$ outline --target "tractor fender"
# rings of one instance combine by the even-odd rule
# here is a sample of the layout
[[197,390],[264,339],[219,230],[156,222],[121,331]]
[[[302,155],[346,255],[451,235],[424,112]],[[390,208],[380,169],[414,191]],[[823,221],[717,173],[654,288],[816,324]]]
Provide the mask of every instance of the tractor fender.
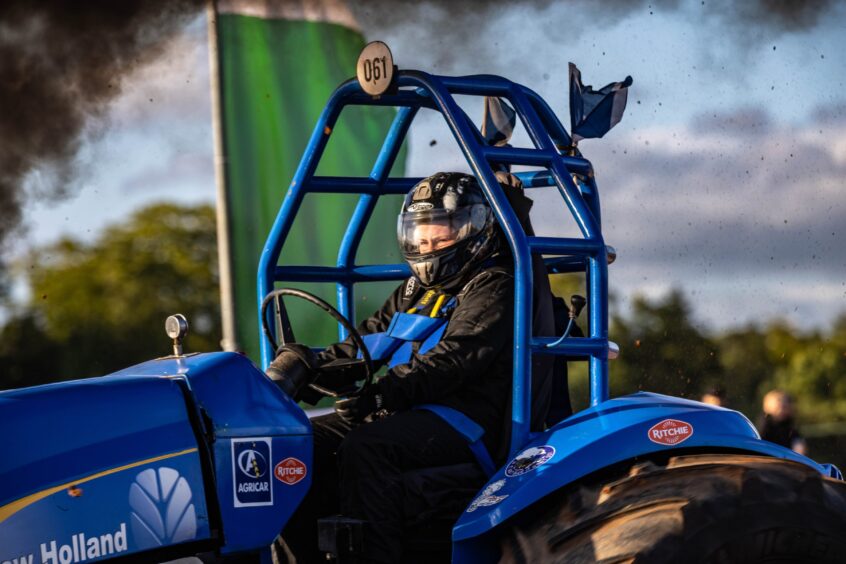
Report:
[[775,444],[761,440],[756,429],[746,417],[739,412],[694,401],[641,391],[632,395],[616,398],[579,412],[544,432],[536,434],[521,450],[493,475],[486,486],[462,514],[453,529],[454,561],[465,561],[469,558],[482,556],[488,550],[484,539],[491,530],[547,495],[596,471],[624,461],[672,450],[690,449],[719,451],[734,450],[793,460],[807,465],[822,474],[828,474],[824,467],[807,458]]

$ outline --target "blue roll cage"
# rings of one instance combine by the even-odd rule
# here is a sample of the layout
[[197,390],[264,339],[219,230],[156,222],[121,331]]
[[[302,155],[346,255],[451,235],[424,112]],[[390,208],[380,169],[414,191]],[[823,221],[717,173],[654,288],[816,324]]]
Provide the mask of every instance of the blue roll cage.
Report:
[[[406,279],[411,273],[406,264],[356,265],[355,258],[364,231],[380,195],[406,194],[421,178],[387,178],[413,120],[421,106],[441,112],[489,202],[513,253],[515,272],[511,457],[530,439],[531,403],[531,354],[547,354],[586,357],[589,362],[591,407],[609,398],[608,368],[607,251],[602,235],[599,198],[591,163],[582,157],[565,155],[572,143],[571,138],[544,100],[531,89],[498,76],[482,75],[459,77],[438,76],[408,69],[397,73],[395,90],[376,98],[365,94],[355,79],[347,80],[331,96],[318,121],[261,254],[257,280],[259,313],[262,301],[278,282],[336,282],[338,311],[355,323],[354,290],[355,283]],[[279,256],[304,197],[308,193],[359,194],[359,198],[340,245],[336,266],[279,266]],[[369,177],[321,177],[314,174],[342,109],[349,105],[398,107],[396,114]],[[586,272],[588,294],[589,334],[586,338],[564,338],[532,336],[532,254],[548,255],[545,261],[549,273]],[[555,186],[564,199],[581,232],[582,238],[527,236],[495,176],[491,163],[532,166],[546,170],[516,173],[526,188]],[[476,126],[454,100],[453,95],[494,96],[509,100],[524,124],[534,149],[487,146]],[[261,365],[265,370],[275,354],[267,338],[261,338]],[[339,338],[346,338],[346,331],[339,326]]]

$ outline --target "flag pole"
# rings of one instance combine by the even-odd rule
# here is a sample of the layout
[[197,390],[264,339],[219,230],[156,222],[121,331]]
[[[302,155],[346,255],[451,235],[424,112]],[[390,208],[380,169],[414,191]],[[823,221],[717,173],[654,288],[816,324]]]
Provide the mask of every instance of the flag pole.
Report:
[[239,349],[236,336],[236,321],[232,274],[232,261],[230,251],[230,236],[227,191],[227,159],[225,151],[221,96],[216,0],[206,0],[209,55],[210,82],[214,147],[214,160],[217,201],[216,207],[221,317],[222,335],[221,346],[224,351],[235,351]]

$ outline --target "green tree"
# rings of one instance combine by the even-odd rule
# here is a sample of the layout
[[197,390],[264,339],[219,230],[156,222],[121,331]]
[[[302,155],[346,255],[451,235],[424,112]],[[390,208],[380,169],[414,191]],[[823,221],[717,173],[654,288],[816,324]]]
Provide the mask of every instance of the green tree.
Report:
[[56,360],[62,352],[58,347],[45,333],[41,325],[31,311],[24,311],[10,318],[0,329],[0,389],[16,388],[46,383],[56,380],[53,373]]
[[835,323],[831,333],[824,335],[814,334],[803,339],[793,350],[787,351],[786,360],[775,370],[774,385],[790,392],[798,402],[799,415],[803,421],[815,423],[841,421],[846,420],[846,314]]
[[613,396],[643,390],[697,399],[705,387],[722,381],[723,374],[718,358],[716,345],[693,324],[690,313],[690,307],[679,290],[674,290],[661,300],[651,301],[641,296],[633,300],[632,311],[629,317],[613,315],[610,332],[611,339],[620,345],[621,354],[618,360],[612,362],[610,370]]
[[726,392],[730,407],[742,411],[754,420],[761,414],[761,401],[766,392],[776,387],[775,376],[778,370],[788,365],[792,357],[803,345],[803,338],[784,321],[773,321],[762,329],[754,325],[728,331],[717,338],[720,361],[725,377],[721,384]]
[[[31,299],[24,310],[7,323],[2,334],[11,340],[0,346],[0,361],[4,367],[2,387],[27,385],[49,381],[100,375],[146,360],[168,354],[170,349],[163,328],[165,317],[178,311],[187,316],[191,327],[185,346],[190,351],[219,350],[220,333],[215,214],[211,206],[190,207],[171,204],[157,204],[137,212],[121,224],[109,227],[90,245],[66,238],[53,245],[33,251],[26,261],[27,280],[31,289]],[[50,350],[45,363],[41,351],[45,349]]]

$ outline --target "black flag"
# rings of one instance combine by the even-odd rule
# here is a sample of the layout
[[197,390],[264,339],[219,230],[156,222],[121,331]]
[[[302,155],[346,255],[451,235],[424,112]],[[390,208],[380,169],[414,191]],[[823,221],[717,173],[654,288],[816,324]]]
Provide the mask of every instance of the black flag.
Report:
[[575,64],[569,62],[571,132],[574,143],[587,138],[601,138],[621,120],[627,101],[627,89],[632,83],[632,79],[629,75],[624,81],[609,84],[597,91],[590,86],[584,86],[581,81],[581,74]]

